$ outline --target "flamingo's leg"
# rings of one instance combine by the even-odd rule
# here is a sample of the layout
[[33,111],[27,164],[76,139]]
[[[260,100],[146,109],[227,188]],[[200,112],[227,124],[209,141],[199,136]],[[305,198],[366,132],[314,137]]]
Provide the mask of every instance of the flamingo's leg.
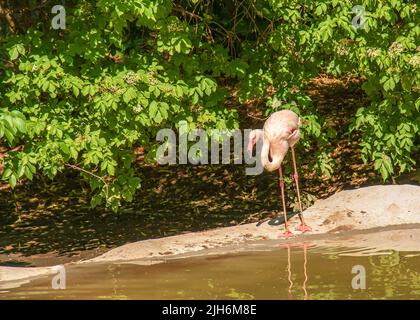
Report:
[[294,179],[296,187],[297,194],[299,207],[300,212],[299,216],[301,221],[300,225],[296,227],[296,231],[297,229],[303,233],[307,231],[311,231],[311,229],[304,221],[302,204],[301,203],[299,185],[298,176],[295,158],[294,148],[292,145],[291,150],[293,163],[294,171]]
[[293,236],[293,233],[289,230],[287,218],[286,208],[285,201],[284,186],[284,182],[283,178],[281,165],[280,164],[279,171],[279,182],[281,191],[282,205],[283,209],[284,221],[285,230],[282,236],[286,237]]

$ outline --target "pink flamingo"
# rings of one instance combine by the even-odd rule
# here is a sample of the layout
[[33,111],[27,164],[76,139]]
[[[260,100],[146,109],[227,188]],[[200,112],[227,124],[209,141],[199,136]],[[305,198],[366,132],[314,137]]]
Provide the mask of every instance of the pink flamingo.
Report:
[[282,172],[281,164],[290,147],[291,150],[294,170],[294,176],[300,212],[299,216],[301,223],[296,229],[303,233],[312,230],[304,221],[299,189],[298,175],[296,165],[294,150],[294,146],[300,138],[299,129],[301,121],[297,114],[289,110],[284,110],[273,113],[267,120],[262,130],[260,129],[252,130],[249,136],[248,151],[251,153],[258,139],[263,139],[263,146],[261,152],[261,162],[265,169],[269,171],[279,170],[279,181],[281,192],[285,230],[283,234],[286,238],[293,235],[288,226],[285,202],[284,191],[284,182]]

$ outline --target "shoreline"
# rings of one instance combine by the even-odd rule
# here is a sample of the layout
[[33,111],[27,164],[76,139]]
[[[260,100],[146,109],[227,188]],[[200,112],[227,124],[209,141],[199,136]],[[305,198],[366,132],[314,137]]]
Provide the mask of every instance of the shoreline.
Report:
[[[275,219],[257,223],[252,223],[183,234],[162,238],[145,240],[126,244],[108,251],[96,257],[63,264],[68,265],[96,263],[133,263],[147,265],[163,262],[168,260],[210,254],[221,254],[242,251],[251,251],[257,248],[268,249],[272,246],[277,246],[287,244],[313,243],[326,246],[338,246],[345,243],[352,247],[363,246],[370,247],[374,250],[397,250],[420,251],[420,186],[410,185],[388,185],[384,186],[374,186],[342,191],[324,200],[319,200],[304,212],[306,223],[312,227],[312,232],[303,234],[293,229],[299,224],[298,214],[289,219],[291,229],[295,233],[295,237],[284,239],[281,235],[284,229],[281,220]],[[29,279],[54,273],[53,266],[48,267],[0,267],[0,288],[7,286],[25,283]]]
[[312,227],[312,231],[303,235],[294,229],[299,223],[298,214],[289,219],[290,228],[295,233],[296,237],[285,239],[281,235],[284,229],[282,221],[275,219],[262,222],[226,227],[156,239],[145,240],[124,245],[111,250],[97,257],[79,263],[100,262],[105,262],[154,259],[221,247],[264,240],[275,240],[292,242],[310,236],[323,234],[328,235],[340,234],[344,232],[410,224],[420,224],[420,187],[412,185],[388,185],[386,186],[374,186],[351,190],[342,191],[324,200],[319,200],[303,213],[307,224]]

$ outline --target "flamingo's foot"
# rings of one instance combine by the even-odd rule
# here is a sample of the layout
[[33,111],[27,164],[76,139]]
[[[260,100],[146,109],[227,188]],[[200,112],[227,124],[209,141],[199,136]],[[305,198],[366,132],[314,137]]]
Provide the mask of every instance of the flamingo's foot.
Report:
[[298,225],[295,230],[300,231],[303,233],[308,232],[306,231],[310,231],[312,230],[311,227],[310,228],[307,224],[303,223],[299,225]]
[[295,235],[288,229],[286,229],[281,235],[281,236],[287,238],[292,237]]

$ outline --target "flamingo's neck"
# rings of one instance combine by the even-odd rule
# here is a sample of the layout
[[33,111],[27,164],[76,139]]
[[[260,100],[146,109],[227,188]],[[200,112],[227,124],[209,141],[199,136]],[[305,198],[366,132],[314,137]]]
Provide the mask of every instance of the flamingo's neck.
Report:
[[261,162],[264,168],[269,171],[273,171],[279,168],[283,159],[282,155],[276,154],[270,154],[270,141],[267,137],[263,137],[263,146],[261,152]]

